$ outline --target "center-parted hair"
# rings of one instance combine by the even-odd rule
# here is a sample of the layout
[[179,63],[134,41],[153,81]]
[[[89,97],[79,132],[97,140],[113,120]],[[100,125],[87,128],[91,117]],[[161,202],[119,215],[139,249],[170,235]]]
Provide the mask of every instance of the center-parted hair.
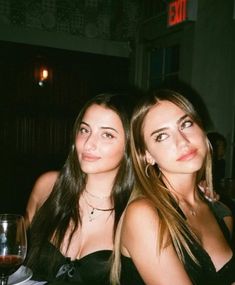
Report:
[[[46,201],[34,216],[30,229],[30,246],[33,250],[29,250],[29,254],[27,260],[27,265],[33,268],[39,262],[40,254],[40,250],[45,242],[52,241],[54,246],[59,249],[62,243],[69,225],[73,225],[69,239],[68,248],[74,233],[81,224],[81,217],[79,207],[79,199],[85,188],[86,182],[86,174],[81,170],[75,145],[76,138],[80,127],[81,122],[87,109],[92,105],[96,104],[112,110],[119,116],[124,129],[125,139],[125,148],[123,158],[120,164],[113,186],[111,194],[111,198],[113,202],[115,218],[114,225],[114,234],[116,229],[117,224],[129,198],[133,186],[134,178],[130,153],[130,119],[132,111],[132,98],[127,94],[112,94],[107,93],[98,95],[87,102],[87,104],[82,108],[75,121],[73,129],[72,140],[69,153],[66,162],[61,170],[51,193]],[[53,264],[53,255],[51,264]]]
[[[146,116],[152,107],[156,106],[160,101],[168,101],[176,105],[188,115],[204,132],[208,150],[203,164],[201,168],[197,173],[196,183],[198,184],[201,180],[205,180],[211,192],[213,193],[211,167],[211,154],[210,145],[208,140],[201,120],[196,110],[190,101],[180,94],[172,90],[164,89],[151,91],[143,96],[140,100],[135,109],[131,121],[131,150],[136,183],[131,196],[130,202],[139,197],[144,197],[151,201],[159,218],[159,230],[156,234],[158,235],[158,242],[156,251],[159,252],[170,243],[172,243],[180,259],[184,264],[186,251],[192,259],[197,263],[197,259],[191,251],[190,246],[194,241],[200,242],[196,236],[189,227],[185,218],[179,208],[178,202],[168,189],[163,180],[163,175],[157,165],[149,165],[147,176],[146,173],[146,167],[148,164],[146,160],[146,145],[144,137],[144,125]],[[113,256],[113,263],[111,273],[111,280],[113,284],[119,284],[121,268],[120,261],[120,246],[121,222],[117,232],[115,243],[115,252]],[[167,236],[171,238],[166,242],[165,236]]]
[[162,101],[168,101],[174,104],[186,113],[204,132],[208,150],[202,167],[198,172],[196,181],[197,185],[202,179],[205,179],[210,190],[213,191],[211,169],[211,159],[210,146],[200,118],[190,101],[180,94],[171,90],[150,91],[142,100],[135,109],[131,122],[131,147],[134,169],[136,176],[136,186],[144,196],[150,199],[153,203],[160,218],[160,222],[161,224],[159,233],[160,241],[158,249],[160,250],[163,246],[163,237],[166,230],[169,231],[172,241],[179,257],[183,262],[184,258],[183,253],[183,248],[193,257],[188,246],[188,242],[192,237],[196,239],[195,235],[191,235],[184,218],[182,216],[176,206],[176,201],[167,188],[163,181],[161,172],[156,165],[152,166],[150,165],[148,169],[148,176],[146,176],[146,171],[145,171],[147,164],[145,156],[146,145],[145,143],[143,131],[144,119],[151,108]]

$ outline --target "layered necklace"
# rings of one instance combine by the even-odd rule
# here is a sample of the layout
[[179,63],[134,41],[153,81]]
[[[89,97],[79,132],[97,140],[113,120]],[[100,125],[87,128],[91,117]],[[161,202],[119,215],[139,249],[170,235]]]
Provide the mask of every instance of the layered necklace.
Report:
[[198,204],[196,208],[191,207],[189,208],[189,212],[192,216],[196,216],[197,214]]
[[94,194],[90,192],[86,189],[85,188],[85,192],[90,196],[94,198],[99,199],[101,200],[110,198],[110,195],[104,196],[99,196]]
[[[195,207],[194,207],[187,202],[186,200],[178,198],[178,195],[180,195],[175,189],[173,193],[172,193],[178,203],[179,207],[181,205],[191,216],[196,217],[198,213],[199,208],[200,204],[199,206],[199,201],[197,201],[197,203]],[[200,201],[200,196],[199,199]]]
[[195,216],[193,217],[197,216],[197,215],[199,208],[199,203],[194,207],[193,207],[184,201],[182,201],[180,202],[181,206],[183,203],[185,206],[184,208],[191,214],[189,215]]
[[[105,212],[110,212],[114,210],[114,207],[110,208],[106,208],[96,207],[91,204],[87,199],[85,195],[83,195],[85,203],[87,204],[88,208],[88,218],[90,222],[94,221],[96,219],[100,216]],[[96,199],[102,200],[110,198],[110,196],[96,196],[95,194],[91,193],[85,189],[85,192],[90,196]],[[98,212],[100,214],[95,214]]]

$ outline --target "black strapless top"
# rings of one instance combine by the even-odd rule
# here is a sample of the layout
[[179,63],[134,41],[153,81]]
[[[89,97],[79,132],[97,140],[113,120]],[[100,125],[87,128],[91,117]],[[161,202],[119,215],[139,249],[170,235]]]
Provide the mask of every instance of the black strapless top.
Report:
[[[109,259],[112,253],[112,250],[102,250],[91,253],[79,259],[71,260],[70,258],[66,257],[54,246],[48,242],[44,247],[41,252],[39,260],[37,264],[32,268],[33,272],[32,280],[40,280],[47,281],[51,284],[64,284],[73,282],[77,285],[88,285],[92,284],[101,285],[109,285],[109,272],[110,270]],[[52,262],[52,257],[53,259],[53,265]]]
[[[210,257],[204,249],[198,244],[196,243],[192,246],[189,245],[192,251],[199,262],[200,266],[195,263],[185,251],[185,262],[184,266],[191,280],[194,285],[231,285],[232,282],[235,282],[235,257],[234,253],[232,257],[217,273],[213,263]],[[143,285],[145,284],[138,272],[131,258],[121,256],[121,262],[122,266],[121,275],[121,285]],[[222,218],[217,215],[217,212],[220,207],[216,206],[210,206],[227,240],[229,239],[229,232]]]
[[[231,285],[235,280],[235,257],[234,255],[217,273],[214,266],[209,256],[203,252],[201,252],[200,256],[203,260],[203,264],[201,261],[201,267],[196,266],[196,265],[192,260],[188,258],[186,262],[185,268],[191,280],[194,285]],[[121,274],[121,280],[120,285],[146,285],[137,270],[131,258],[125,256],[121,256],[122,269]]]

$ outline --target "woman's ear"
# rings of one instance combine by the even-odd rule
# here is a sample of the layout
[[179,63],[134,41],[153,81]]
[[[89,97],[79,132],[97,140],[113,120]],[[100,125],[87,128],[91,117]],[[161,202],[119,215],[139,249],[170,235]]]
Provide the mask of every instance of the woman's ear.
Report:
[[146,162],[149,164],[154,165],[156,163],[154,159],[150,153],[146,150],[145,153]]

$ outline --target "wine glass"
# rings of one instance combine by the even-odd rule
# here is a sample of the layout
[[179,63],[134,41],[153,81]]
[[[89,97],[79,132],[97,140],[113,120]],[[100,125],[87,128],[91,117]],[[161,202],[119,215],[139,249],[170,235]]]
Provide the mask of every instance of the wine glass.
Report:
[[0,285],[7,285],[9,275],[13,273],[20,267],[24,260],[26,256],[27,248],[27,241],[25,224],[24,219],[21,215],[13,214],[0,214]]

